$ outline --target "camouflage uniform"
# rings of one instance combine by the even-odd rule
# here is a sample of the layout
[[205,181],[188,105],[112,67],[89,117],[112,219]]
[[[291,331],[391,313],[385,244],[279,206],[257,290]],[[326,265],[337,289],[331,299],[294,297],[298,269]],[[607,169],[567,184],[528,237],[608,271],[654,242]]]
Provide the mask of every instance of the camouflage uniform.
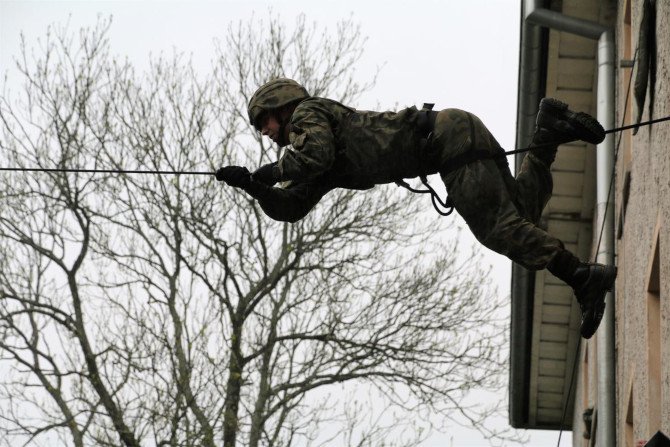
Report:
[[[285,151],[278,164],[281,181],[289,181],[283,188],[262,188],[254,193],[264,211],[275,220],[295,221],[305,216],[324,194],[335,188],[366,189],[400,179],[445,172],[455,156],[474,149],[482,149],[495,153],[503,151],[493,136],[477,117],[459,109],[446,109],[437,114],[432,137],[428,142],[418,126],[419,111],[414,107],[395,112],[358,111],[328,99],[311,97],[299,103],[291,117],[288,138],[293,148]],[[563,244],[536,225],[551,194],[552,182],[548,165],[531,154],[527,156],[516,179],[511,174],[505,158],[490,159],[473,162],[441,175],[456,208],[479,241],[489,248],[532,270],[545,268]]]
[[[573,289],[582,313],[580,331],[583,337],[590,338],[595,332],[604,314],[606,293],[613,288],[617,267],[595,263],[582,262],[558,240],[536,226],[542,211],[551,194],[552,180],[549,169],[556,155],[557,143],[576,140],[599,145],[607,134],[596,119],[585,113],[571,111],[565,103],[553,98],[543,98],[540,102],[533,139],[534,147],[526,157],[516,180],[510,173],[505,157],[485,157],[503,154],[503,150],[478,118],[461,110],[449,109],[430,115],[412,107],[398,112],[370,112],[358,111],[331,100],[311,97],[302,84],[287,78],[276,78],[262,85],[252,96],[247,109],[250,123],[282,147],[292,143],[278,162],[265,164],[252,173],[244,166],[225,166],[216,171],[216,178],[231,186],[241,188],[258,200],[264,211],[273,219],[295,221],[305,216],[327,192],[335,188],[367,189],[376,185],[418,176],[440,173],[455,206],[475,235],[485,245],[531,270],[546,268]],[[271,187],[278,181],[286,182],[282,188]],[[460,162],[468,158],[475,161],[465,164]]]

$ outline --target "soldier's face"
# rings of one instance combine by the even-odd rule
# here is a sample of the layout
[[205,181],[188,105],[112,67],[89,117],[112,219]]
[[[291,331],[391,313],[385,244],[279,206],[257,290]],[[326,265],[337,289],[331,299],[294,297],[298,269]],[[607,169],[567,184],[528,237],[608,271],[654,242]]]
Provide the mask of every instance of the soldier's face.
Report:
[[272,139],[276,143],[278,143],[280,136],[280,125],[278,121],[274,115],[270,113],[267,113],[261,122],[261,131],[262,135],[267,136]]

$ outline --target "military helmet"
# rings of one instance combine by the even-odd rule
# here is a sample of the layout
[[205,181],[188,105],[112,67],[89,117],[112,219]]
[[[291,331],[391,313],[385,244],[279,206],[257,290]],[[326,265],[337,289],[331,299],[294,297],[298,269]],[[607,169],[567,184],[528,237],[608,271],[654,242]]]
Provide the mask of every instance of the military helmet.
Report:
[[248,112],[250,123],[258,129],[261,125],[258,121],[263,112],[277,109],[288,104],[308,98],[310,96],[306,89],[300,84],[292,79],[284,78],[278,78],[268,82],[263,85],[254,93],[249,102],[248,107]]

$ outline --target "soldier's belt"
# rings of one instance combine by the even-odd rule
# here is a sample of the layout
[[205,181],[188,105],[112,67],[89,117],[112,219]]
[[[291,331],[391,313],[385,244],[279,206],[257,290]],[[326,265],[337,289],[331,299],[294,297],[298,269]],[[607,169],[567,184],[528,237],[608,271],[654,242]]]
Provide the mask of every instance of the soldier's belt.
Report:
[[434,104],[430,103],[424,103],[421,110],[419,111],[418,116],[417,122],[418,128],[422,135],[426,138],[433,132],[436,118],[438,112],[432,110]]

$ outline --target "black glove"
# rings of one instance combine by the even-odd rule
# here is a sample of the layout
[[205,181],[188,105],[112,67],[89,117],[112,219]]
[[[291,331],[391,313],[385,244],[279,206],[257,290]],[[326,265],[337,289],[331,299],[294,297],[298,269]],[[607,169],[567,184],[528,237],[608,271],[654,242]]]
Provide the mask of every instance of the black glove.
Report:
[[226,166],[217,170],[215,174],[217,180],[222,181],[231,186],[240,188],[244,188],[249,186],[252,180],[250,172],[246,167],[236,166]]
[[279,174],[277,166],[277,161],[273,163],[265,164],[252,173],[252,180],[263,183],[269,186],[273,186],[275,184],[279,181]]

